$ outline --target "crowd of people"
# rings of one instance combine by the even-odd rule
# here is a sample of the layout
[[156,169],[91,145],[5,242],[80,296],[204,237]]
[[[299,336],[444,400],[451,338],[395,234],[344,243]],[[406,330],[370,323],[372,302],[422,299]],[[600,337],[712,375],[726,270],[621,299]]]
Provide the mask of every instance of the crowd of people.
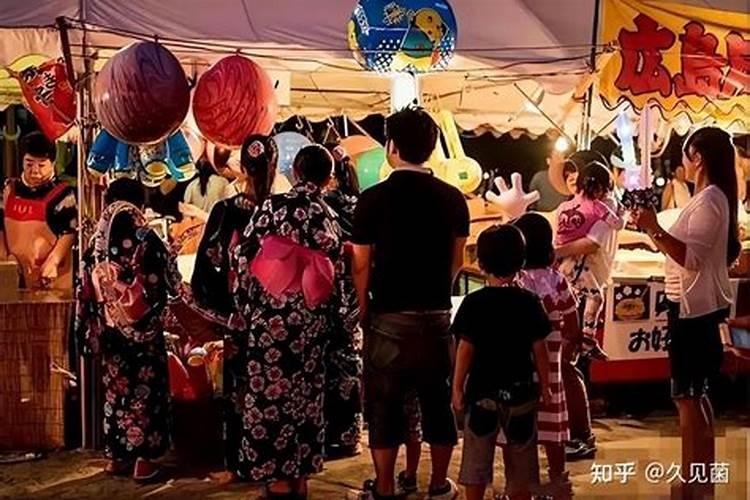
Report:
[[[278,152],[272,137],[250,135],[240,149],[244,182],[233,197],[203,204],[220,185],[202,174],[188,190],[208,216],[188,294],[169,248],[149,229],[142,211],[144,200],[140,184],[123,178],[109,184],[107,206],[82,261],[78,294],[77,333],[87,351],[100,354],[104,364],[104,431],[110,472],[149,481],[159,473],[155,460],[169,447],[169,406],[163,314],[171,299],[185,297],[214,317],[224,342],[225,450],[226,478],[265,484],[267,498],[306,499],[308,477],[321,471],[325,460],[358,454],[365,420],[375,474],[358,495],[361,499],[388,499],[414,492],[422,440],[429,444],[431,457],[430,499],[456,499],[459,487],[448,476],[448,467],[459,437],[457,415],[463,419],[463,447],[459,479],[469,500],[481,499],[493,479],[495,448],[501,446],[509,498],[529,498],[533,494],[571,495],[565,457],[591,456],[595,448],[583,375],[576,366],[578,357],[607,358],[594,337],[601,318],[602,289],[609,279],[618,231],[628,219],[611,196],[615,185],[605,162],[576,155],[564,168],[573,197],[558,207],[557,228],[536,212],[485,230],[477,240],[477,259],[487,286],[466,296],[451,322],[452,283],[462,265],[470,223],[466,200],[458,190],[437,179],[426,165],[440,134],[428,112],[409,107],[386,118],[387,160],[394,169],[388,179],[360,193],[354,168],[345,150],[336,145],[303,147],[293,162],[295,184],[288,193],[272,195]],[[683,431],[683,464],[713,461],[713,430],[706,388],[722,360],[718,329],[733,299],[726,269],[739,253],[736,225],[737,190],[731,137],[717,128],[697,130],[686,142],[684,164],[697,192],[671,230],[661,228],[652,209],[637,209],[630,217],[668,257],[666,272],[673,385]],[[541,488],[537,444],[545,447],[549,468],[550,487]],[[399,446],[407,446],[406,471],[395,474]]]

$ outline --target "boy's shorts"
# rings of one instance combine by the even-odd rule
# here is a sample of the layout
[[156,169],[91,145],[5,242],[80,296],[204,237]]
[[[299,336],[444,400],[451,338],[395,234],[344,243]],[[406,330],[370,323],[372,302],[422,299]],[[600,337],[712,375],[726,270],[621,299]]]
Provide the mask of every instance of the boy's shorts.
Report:
[[503,457],[505,466],[506,486],[506,494],[510,495],[527,491],[539,483],[539,475],[537,442],[536,401],[521,406],[511,407],[496,405],[498,410],[484,409],[485,406],[492,406],[494,402],[480,406],[476,403],[467,408],[467,424],[464,430],[464,439],[459,481],[462,485],[492,485],[493,479],[495,450],[498,433],[502,430],[508,443],[503,446]]

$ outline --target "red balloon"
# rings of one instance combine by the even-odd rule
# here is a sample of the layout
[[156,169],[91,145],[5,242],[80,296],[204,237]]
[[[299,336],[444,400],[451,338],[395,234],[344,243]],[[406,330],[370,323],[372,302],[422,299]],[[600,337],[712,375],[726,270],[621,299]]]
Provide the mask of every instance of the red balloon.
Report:
[[193,98],[193,113],[197,125],[203,135],[210,141],[217,144],[230,147],[239,147],[247,136],[255,133],[267,134],[271,132],[277,116],[277,107],[273,83],[265,71],[258,65],[249,59],[238,55],[234,55],[222,59],[205,72],[198,81]]
[[185,74],[177,58],[163,46],[154,42],[138,42],[116,53],[104,66],[96,79],[94,91],[94,103],[97,115],[103,127],[114,136],[124,142],[132,144],[146,144],[160,142],[177,130],[185,118],[189,107],[190,92]]

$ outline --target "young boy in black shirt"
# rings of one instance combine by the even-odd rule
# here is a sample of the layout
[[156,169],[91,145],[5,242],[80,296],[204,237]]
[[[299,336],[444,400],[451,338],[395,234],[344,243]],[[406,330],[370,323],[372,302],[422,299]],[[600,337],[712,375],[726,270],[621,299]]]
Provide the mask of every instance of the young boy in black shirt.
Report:
[[540,300],[532,293],[515,286],[514,280],[525,259],[525,243],[522,233],[513,225],[491,227],[480,234],[477,244],[478,262],[487,276],[487,286],[466,296],[457,313],[452,329],[459,339],[453,387],[453,404],[456,411],[464,410],[467,417],[459,482],[465,486],[467,500],[483,499],[486,486],[492,483],[494,455],[498,433],[502,431],[508,444],[503,447],[506,481],[506,493],[512,498],[531,498],[530,489],[539,483],[538,460],[536,438],[536,404],[540,397],[546,401],[550,398],[548,360],[544,339],[552,330]]

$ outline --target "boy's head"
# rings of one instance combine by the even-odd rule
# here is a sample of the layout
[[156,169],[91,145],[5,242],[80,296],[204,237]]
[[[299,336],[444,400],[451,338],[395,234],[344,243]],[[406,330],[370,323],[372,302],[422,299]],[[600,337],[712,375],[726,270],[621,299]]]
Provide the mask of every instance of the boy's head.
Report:
[[546,268],[552,265],[554,260],[553,231],[551,225],[545,217],[537,213],[526,213],[513,223],[522,232],[526,245],[526,258],[524,267],[528,269],[533,269]]
[[523,234],[517,227],[508,224],[492,226],[481,233],[477,241],[477,255],[480,267],[486,273],[498,278],[511,278],[522,269],[525,261],[526,245]]
[[50,141],[40,132],[32,132],[24,137],[20,143],[20,149],[23,167],[23,173],[24,179],[30,186],[34,187],[42,184],[50,180],[54,175],[54,163],[56,156],[56,147],[54,143]]
[[394,113],[386,118],[386,132],[387,142],[386,147],[388,163],[395,168],[408,164],[415,165],[422,165],[430,158],[437,142],[439,130],[434,120],[424,109],[415,107],[408,107]]

